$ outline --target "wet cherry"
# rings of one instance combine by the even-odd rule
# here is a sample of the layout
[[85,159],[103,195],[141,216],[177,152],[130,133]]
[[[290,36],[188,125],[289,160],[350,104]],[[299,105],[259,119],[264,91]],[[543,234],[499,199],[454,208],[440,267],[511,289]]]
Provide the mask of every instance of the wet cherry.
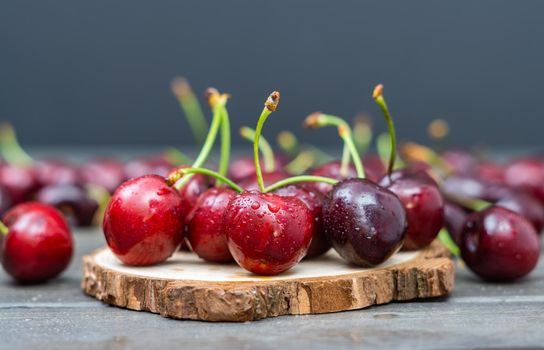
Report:
[[467,219],[463,229],[460,247],[463,259],[469,268],[483,279],[495,281],[508,281],[522,277],[531,272],[538,262],[540,251],[540,245],[537,233],[531,223],[520,215],[504,208],[494,206],[483,210],[472,213]]

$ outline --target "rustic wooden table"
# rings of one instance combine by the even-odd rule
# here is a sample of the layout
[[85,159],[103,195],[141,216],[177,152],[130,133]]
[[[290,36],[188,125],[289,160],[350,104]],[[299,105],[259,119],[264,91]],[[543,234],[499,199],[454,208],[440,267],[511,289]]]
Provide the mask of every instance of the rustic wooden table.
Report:
[[377,306],[365,310],[310,316],[286,316],[249,323],[214,323],[171,320],[154,314],[131,311],[109,306],[85,295],[80,289],[81,257],[104,244],[104,239],[98,228],[75,231],[76,253],[69,269],[61,278],[40,286],[17,286],[4,273],[0,273],[0,349],[42,349],[55,348],[62,349],[189,348],[210,349],[225,348],[244,349],[333,348],[338,349],[359,346],[407,349],[416,348],[450,349],[455,348],[525,348],[544,347],[544,259],[528,278],[514,284],[486,284],[478,280],[468,271],[458,268],[454,293],[449,298]]

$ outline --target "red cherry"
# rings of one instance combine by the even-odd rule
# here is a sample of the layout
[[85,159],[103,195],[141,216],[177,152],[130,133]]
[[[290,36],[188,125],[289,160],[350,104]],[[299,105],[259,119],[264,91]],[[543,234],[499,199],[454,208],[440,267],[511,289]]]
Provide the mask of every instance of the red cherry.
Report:
[[[179,191],[180,194],[187,212],[188,212],[193,208],[197,201],[200,195],[206,191],[210,186],[209,178],[204,175],[200,174],[193,174],[189,180]],[[174,169],[169,172],[168,176],[175,174],[178,170],[191,167],[187,165],[181,165]]]
[[544,205],[533,196],[522,192],[512,192],[499,200],[495,205],[509,209],[519,214],[524,217],[532,223],[537,233],[541,232],[544,226]]
[[68,265],[71,259],[73,251],[73,244],[70,230],[60,214],[53,208],[33,203],[22,204],[23,208],[18,206],[6,214],[4,220],[9,229],[7,236],[3,238],[1,248],[2,264],[6,272],[21,283],[37,283],[45,281],[59,275]]
[[81,175],[78,168],[74,165],[64,160],[54,159],[42,160],[37,162],[35,166],[35,173],[41,186],[63,184],[79,184],[81,181]]
[[233,260],[231,253],[229,251],[225,234],[222,230],[223,217],[226,211],[230,200],[236,196],[236,192],[228,188],[211,188],[201,194],[192,211],[188,214],[186,227],[187,237],[193,251],[202,259],[213,262],[228,262]]
[[85,183],[99,186],[107,190],[111,195],[119,185],[126,180],[124,169],[124,165],[120,162],[116,160],[103,158],[104,159],[96,159],[86,163],[81,168],[81,175]]
[[414,171],[407,169],[402,169],[385,176],[381,181],[380,185],[388,189],[397,195],[403,204],[406,211],[408,227],[403,248],[409,250],[414,250],[423,248],[427,246],[435,239],[443,225],[444,221],[444,200],[436,183],[427,173],[420,171]]
[[[285,179],[289,175],[282,171],[274,171],[272,172],[263,172],[262,174],[265,187],[268,186],[276,182]],[[244,189],[248,191],[254,190],[258,190],[259,188],[257,177],[255,173],[239,181],[239,185]]]
[[309,209],[314,221],[314,228],[312,236],[312,240],[306,256],[304,258],[312,258],[322,255],[328,251],[332,246],[325,234],[323,224],[322,210],[324,197],[320,192],[313,188],[290,185],[279,189],[273,192],[281,196],[291,197],[295,197],[301,200]]
[[[250,176],[254,176],[256,171],[255,166],[254,157],[242,157],[232,161],[229,167],[228,176],[232,181],[238,182]],[[278,169],[282,168],[285,164],[285,160],[280,156],[274,155],[274,160],[276,168]],[[261,167],[264,167],[264,160],[260,160]]]
[[444,226],[456,244],[459,245],[461,244],[461,235],[464,225],[465,220],[468,215],[466,211],[460,206],[446,200],[444,208]]
[[[311,172],[311,175],[318,176],[328,177],[333,179],[342,180],[350,178],[357,178],[357,173],[355,168],[351,163],[348,167],[348,172],[346,176],[341,175],[341,161],[332,161],[322,165],[317,168]],[[307,185],[316,189],[325,195],[330,192],[333,186],[329,184],[320,182],[314,182]]]
[[510,186],[524,190],[532,194],[544,203],[544,161],[537,158],[521,158],[513,161],[507,165],[504,176],[505,176],[505,182]]
[[313,218],[305,204],[297,198],[280,196],[275,194],[253,191],[240,193],[232,199],[227,208],[223,222],[223,229],[227,239],[229,250],[238,264],[245,269],[254,273],[264,275],[274,275],[284,272],[298,263],[306,254],[312,238],[313,226]]
[[170,172],[172,168],[172,164],[163,158],[159,156],[155,157],[144,158],[132,160],[126,163],[124,167],[125,177],[126,179],[130,179],[140,177],[146,175],[152,175],[167,176]]
[[13,204],[18,204],[28,199],[31,193],[39,187],[38,180],[35,172],[32,167],[24,167],[5,164],[0,167],[0,183],[9,194],[10,197]]
[[156,264],[164,261],[171,256],[180,244],[183,237],[183,231],[184,221],[188,211],[181,197],[177,191],[167,185],[164,178],[157,175],[148,175],[125,181],[114,193],[109,203],[104,216],[103,228],[107,244],[115,255],[125,264],[139,266]]
[[462,234],[461,249],[463,259],[469,268],[475,273],[486,280],[505,281],[516,279],[524,276],[531,272],[538,262],[540,251],[539,239],[534,227],[522,216],[507,209],[493,206],[481,211],[472,213],[466,220]]

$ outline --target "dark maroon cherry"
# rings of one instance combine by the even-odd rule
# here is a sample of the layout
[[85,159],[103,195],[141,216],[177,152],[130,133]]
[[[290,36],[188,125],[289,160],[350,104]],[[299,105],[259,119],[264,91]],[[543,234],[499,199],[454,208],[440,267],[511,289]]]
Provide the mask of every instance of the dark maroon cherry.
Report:
[[442,189],[446,195],[457,196],[468,198],[476,198],[490,201],[494,201],[498,200],[511,192],[511,189],[504,185],[486,182],[482,179],[480,179],[471,175],[452,175],[445,178],[442,184]]
[[81,175],[85,183],[100,186],[112,194],[118,186],[126,180],[124,169],[124,165],[119,161],[112,159],[102,158],[92,160],[84,164],[81,168]]
[[238,194],[230,202],[227,208],[223,222],[223,229],[226,236],[230,252],[238,264],[245,269],[254,273],[264,275],[274,275],[284,272],[298,263],[306,254],[312,238],[313,226],[313,218],[308,208],[301,200],[291,197],[285,197],[274,194],[252,191]]
[[[277,170],[272,172],[263,172],[262,174],[265,186],[268,186],[276,182],[284,179],[288,177],[288,174],[281,170]],[[244,189],[248,191],[254,190],[258,190],[259,188],[256,174],[254,172],[253,174],[239,181],[239,185]]]
[[186,228],[187,238],[193,251],[202,259],[213,262],[228,262],[233,260],[232,256],[228,248],[227,239],[223,230],[222,231],[223,218],[230,200],[236,196],[236,192],[228,188],[211,188],[201,194],[186,220]]
[[167,185],[165,179],[157,175],[148,175],[125,181],[115,192],[110,200],[104,216],[103,228],[107,244],[115,255],[124,263],[128,265],[140,266],[157,264],[164,261],[173,254],[182,241],[184,224],[187,212],[179,192]]
[[461,235],[463,228],[465,220],[468,214],[463,208],[447,200],[444,207],[444,226],[456,244],[460,246],[461,240]]
[[323,225],[322,212],[324,197],[320,192],[313,188],[290,185],[279,189],[273,192],[281,196],[295,197],[301,200],[309,209],[314,221],[314,228],[312,236],[312,241],[305,258],[312,258],[322,255],[328,251],[332,246],[325,234]]
[[423,248],[427,246],[435,239],[443,225],[444,221],[444,200],[440,191],[435,181],[425,172],[402,169],[393,172],[389,175],[384,176],[380,182],[380,185],[388,189],[397,195],[403,204],[406,211],[408,226],[404,243],[403,248],[409,250],[414,250]]
[[28,199],[31,193],[39,187],[38,180],[35,172],[32,167],[15,166],[15,165],[4,164],[0,166],[0,185],[8,192],[13,204],[18,204]]
[[387,171],[382,160],[378,155],[373,153],[369,153],[364,156],[362,160],[364,166],[366,178],[374,182],[377,182],[385,175]]
[[462,234],[461,248],[462,258],[470,269],[483,279],[495,281],[508,281],[523,277],[533,270],[538,261],[540,253],[540,246],[538,236],[530,222],[518,214],[505,208],[493,206],[481,211],[472,213],[466,220]]
[[38,181],[41,186],[64,184],[81,184],[81,175],[78,168],[74,165],[65,160],[55,159],[50,159],[48,160],[40,160],[35,165],[35,171]]
[[360,266],[374,266],[382,263],[399,250],[403,243],[407,226],[406,214],[403,204],[394,193],[366,179],[347,179],[335,185],[325,200],[323,208],[323,216],[325,231],[337,252],[347,261]]
[[71,184],[48,185],[40,189],[35,195],[35,199],[40,202],[54,207],[63,213],[70,223],[74,225],[83,227],[92,225],[95,214],[99,206],[95,199],[91,198],[81,186]]
[[499,200],[496,204],[496,206],[507,208],[519,214],[524,217],[532,223],[537,233],[541,232],[544,226],[544,205],[533,196],[523,192],[512,192]]
[[13,203],[11,197],[9,193],[5,188],[5,187],[0,184],[0,216],[4,214],[8,209],[12,207]]
[[513,161],[507,165],[504,176],[507,184],[513,187],[524,190],[532,194],[542,202],[544,203],[544,161],[536,157],[534,158],[522,158]]
[[34,203],[25,203],[20,207],[16,206],[4,216],[4,221],[9,229],[8,234],[2,239],[1,250],[2,264],[6,272],[16,280],[22,283],[40,283],[57,276],[67,267],[71,259],[73,251],[73,244],[70,230],[60,214],[51,207],[44,209],[42,205],[38,205]]
[[152,175],[167,176],[170,172],[172,168],[172,164],[163,158],[163,157],[158,156],[154,157],[151,157],[136,159],[130,161],[125,164],[124,170],[125,174],[125,178],[130,179],[140,177],[146,175]]
[[[318,176],[322,176],[332,178],[338,180],[342,180],[350,178],[357,178],[357,173],[355,168],[352,163],[348,167],[348,172],[345,177],[341,173],[341,161],[333,161],[322,165],[318,167],[311,172],[311,175]],[[329,184],[320,182],[314,182],[307,185],[316,189],[325,195],[329,193],[333,186]]]

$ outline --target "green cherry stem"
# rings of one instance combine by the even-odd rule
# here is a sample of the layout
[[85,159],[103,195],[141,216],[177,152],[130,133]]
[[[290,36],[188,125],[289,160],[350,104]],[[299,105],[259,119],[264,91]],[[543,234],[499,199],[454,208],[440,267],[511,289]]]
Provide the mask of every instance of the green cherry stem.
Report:
[[438,239],[443,245],[447,247],[454,256],[459,257],[460,255],[460,249],[456,244],[447,230],[443,228],[444,229],[441,229],[438,235]]
[[[387,166],[388,162],[388,158],[391,153],[391,141],[389,133],[382,133],[377,137],[376,142],[376,146],[378,154],[383,164]],[[396,169],[404,167],[404,163],[400,157],[396,157],[395,162],[394,169]]]
[[365,115],[360,115],[355,118],[353,125],[353,138],[358,151],[361,156],[367,153],[369,148],[372,141],[373,135],[370,120]]
[[5,235],[7,235],[9,233],[9,229],[1,220],[0,223],[0,234]]
[[[275,162],[273,150],[269,142],[261,135],[259,139],[259,149],[263,157],[264,168],[266,172],[271,172],[275,170]],[[246,126],[242,126],[239,131],[241,136],[245,139],[249,141],[253,142],[255,138],[255,130]]]
[[390,134],[391,149],[388,168],[388,174],[391,174],[395,165],[396,153],[396,134],[395,127],[386,102],[383,96],[383,85],[379,83],[375,88],[372,96],[375,101],[383,112],[386,121],[388,126],[389,136]]
[[199,102],[192,90],[190,84],[185,78],[177,77],[172,82],[171,86],[173,94],[175,95],[185,115],[195,139],[199,144],[203,142],[206,136],[206,131],[208,127],[205,117]]
[[443,161],[439,154],[437,154],[433,149],[413,142],[409,142],[402,145],[400,149],[404,158],[410,162],[424,162],[430,165],[435,169],[439,170],[444,176],[446,176],[452,173],[452,169],[447,163]]
[[338,180],[326,177],[319,176],[305,175],[296,176],[281,180],[265,188],[264,192],[270,192],[286,186],[298,183],[309,182],[321,182],[330,184],[335,185],[338,181]]
[[264,193],[265,189],[264,182],[259,157],[259,141],[263,126],[266,120],[272,112],[276,110],[279,103],[280,97],[280,93],[274,90],[269,96],[264,105],[265,105],[258,120],[257,125],[255,131],[255,135],[253,147],[254,158],[257,180],[259,187],[260,191]]
[[307,150],[303,150],[290,162],[283,167],[289,174],[300,175],[310,168],[315,164],[315,156],[312,152]]
[[182,168],[184,169],[179,169],[173,174],[166,178],[166,184],[169,186],[182,182],[178,180],[180,180],[188,175],[193,174],[203,174],[207,176],[213,177],[229,186],[234,190],[239,193],[244,191],[243,189],[231,180],[217,172],[204,168]]
[[279,133],[277,137],[277,143],[281,150],[292,158],[294,158],[299,154],[300,150],[300,145],[295,135],[291,131],[284,130]]
[[[351,158],[355,166],[359,178],[365,178],[365,172],[361,159],[354,143],[350,126],[342,119],[338,117],[317,112],[310,114],[305,120],[303,124],[307,127],[314,128],[320,128],[326,126],[336,126],[338,130],[339,136],[344,140],[344,147],[348,149]],[[343,155],[345,155],[347,151],[343,151]]]
[[33,164],[33,159],[24,150],[19,143],[17,139],[15,131],[11,124],[7,123],[0,124],[0,151],[5,161],[9,164],[17,165],[22,166],[29,166]]
[[[221,132],[220,160],[219,167],[219,172],[222,176],[226,176],[228,171],[231,149],[231,139],[230,122],[230,118],[225,104],[222,107]],[[216,186],[220,184],[219,178],[216,182]]]

